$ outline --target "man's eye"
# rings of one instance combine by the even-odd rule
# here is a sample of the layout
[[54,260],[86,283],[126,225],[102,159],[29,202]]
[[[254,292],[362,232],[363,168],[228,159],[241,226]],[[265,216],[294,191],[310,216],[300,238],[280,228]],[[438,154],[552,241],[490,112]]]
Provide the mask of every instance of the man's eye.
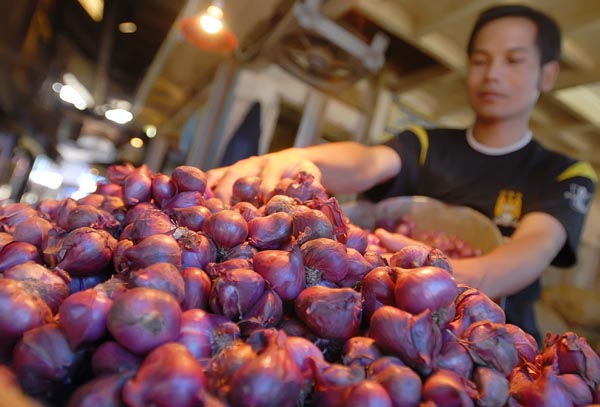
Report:
[[480,59],[475,58],[477,59],[471,59],[471,65],[479,66],[484,65],[488,62],[484,59],[478,58]]

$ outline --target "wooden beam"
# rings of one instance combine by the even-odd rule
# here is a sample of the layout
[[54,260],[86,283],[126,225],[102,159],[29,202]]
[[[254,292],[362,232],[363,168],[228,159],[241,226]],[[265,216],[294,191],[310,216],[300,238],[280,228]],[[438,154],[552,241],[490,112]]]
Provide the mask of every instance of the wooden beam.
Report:
[[487,6],[493,3],[491,0],[470,0],[458,2],[449,2],[445,4],[438,2],[434,6],[426,7],[420,7],[419,11],[427,12],[422,16],[418,16],[415,30],[415,35],[420,36],[425,35],[435,31],[442,27],[451,25],[462,24]]
[[597,65],[596,59],[588,52],[580,46],[573,40],[571,38],[565,37],[562,44],[562,55],[561,59],[566,63],[574,68],[586,71],[592,71]]

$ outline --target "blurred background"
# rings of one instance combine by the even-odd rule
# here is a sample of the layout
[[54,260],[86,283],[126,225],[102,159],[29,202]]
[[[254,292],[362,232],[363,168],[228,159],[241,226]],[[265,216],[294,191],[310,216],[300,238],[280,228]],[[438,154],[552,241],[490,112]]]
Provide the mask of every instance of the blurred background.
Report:
[[[127,162],[148,165],[152,171],[167,173],[177,165],[188,164],[205,170],[249,156],[288,147],[348,139],[375,144],[410,124],[467,126],[473,118],[463,90],[466,38],[479,11],[498,2],[483,0],[304,0],[23,0],[0,3],[0,50],[0,202],[36,202],[45,198],[81,197],[92,192],[110,164]],[[554,92],[543,96],[530,123],[535,137],[548,147],[588,161],[600,172],[600,2],[593,0],[523,0],[557,18],[564,32],[561,74]],[[596,195],[584,234],[581,261],[576,272],[547,273],[556,283],[567,277],[579,287],[597,283],[600,238],[600,203]]]

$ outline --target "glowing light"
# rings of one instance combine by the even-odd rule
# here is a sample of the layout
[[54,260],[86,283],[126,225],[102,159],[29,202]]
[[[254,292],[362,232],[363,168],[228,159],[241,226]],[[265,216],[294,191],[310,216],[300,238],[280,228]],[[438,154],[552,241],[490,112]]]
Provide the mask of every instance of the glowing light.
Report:
[[120,32],[125,34],[129,34],[134,33],[137,31],[137,26],[134,22],[128,21],[129,22],[124,22],[120,23],[118,27]]
[[120,124],[124,124],[129,122],[133,119],[133,115],[130,111],[120,108],[110,109],[105,112],[105,116],[107,119]]
[[130,139],[130,145],[135,148],[139,148],[143,147],[144,143],[142,139],[138,137],[132,137],[134,138]]
[[153,138],[156,136],[157,132],[157,128],[153,125],[148,125],[144,126],[144,131],[147,137],[149,138]]
[[56,82],[52,84],[52,89],[54,92],[59,93],[63,85],[61,84],[62,83]]
[[80,4],[92,19],[96,22],[100,22],[103,18],[104,4],[104,0],[77,0]]
[[83,98],[81,96],[74,88],[69,85],[63,85],[59,91],[59,95],[60,99],[66,102],[74,105],[77,109],[82,110],[86,109],[87,105]]
[[60,188],[63,182],[63,176],[56,172],[43,170],[31,171],[29,178],[31,182],[41,185],[53,190],[56,190]]
[[217,5],[212,4],[208,7],[205,13],[201,15],[200,20],[200,24],[203,30],[210,34],[214,34],[219,32],[223,27],[222,19],[223,15],[222,9]]

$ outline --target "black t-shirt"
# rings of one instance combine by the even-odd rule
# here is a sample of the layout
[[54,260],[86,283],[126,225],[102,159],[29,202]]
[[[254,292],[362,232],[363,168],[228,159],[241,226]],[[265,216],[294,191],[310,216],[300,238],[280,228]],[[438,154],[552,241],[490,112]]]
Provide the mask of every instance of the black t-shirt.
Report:
[[[510,236],[523,216],[531,212],[545,212],[556,218],[567,230],[567,242],[553,262],[554,265],[564,267],[573,265],[576,259],[576,250],[587,210],[594,192],[596,175],[589,163],[576,161],[558,153],[547,150],[535,140],[531,140],[525,145],[515,151],[499,154],[478,151],[468,139],[466,130],[414,128],[403,132],[385,143],[398,152],[402,161],[402,168],[398,176],[366,192],[365,197],[374,201],[396,196],[423,195],[451,204],[468,206],[484,214],[498,225],[503,235]],[[525,299],[531,302],[539,297],[539,280],[508,300]]]

